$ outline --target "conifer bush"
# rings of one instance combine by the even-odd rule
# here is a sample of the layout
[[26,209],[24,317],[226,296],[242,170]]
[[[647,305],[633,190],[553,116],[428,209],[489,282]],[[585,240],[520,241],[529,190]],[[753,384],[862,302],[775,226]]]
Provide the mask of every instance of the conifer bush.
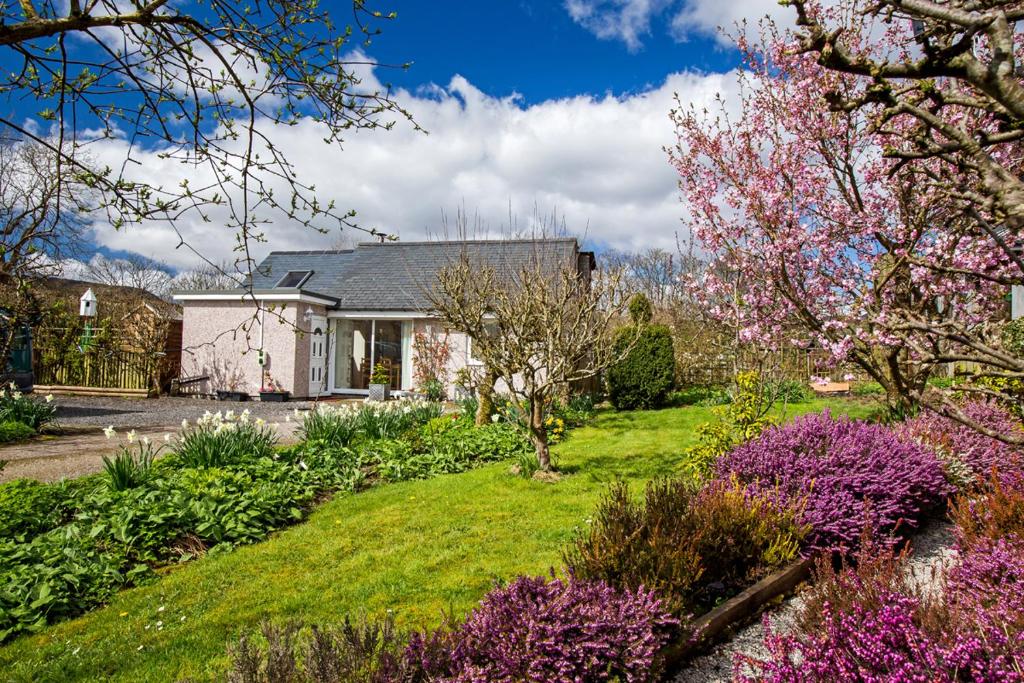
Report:
[[668,395],[674,386],[675,368],[675,356],[671,333],[667,327],[660,325],[649,325],[638,331],[633,325],[619,331],[615,343],[617,353],[622,353],[635,339],[635,344],[621,361],[609,368],[606,375],[609,399],[614,407],[619,410],[652,409],[666,405]]

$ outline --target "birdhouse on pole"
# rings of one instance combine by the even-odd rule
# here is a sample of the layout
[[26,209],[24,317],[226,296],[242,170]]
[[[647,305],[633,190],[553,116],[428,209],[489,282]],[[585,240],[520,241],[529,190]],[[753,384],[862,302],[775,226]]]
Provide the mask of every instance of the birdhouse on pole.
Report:
[[82,296],[80,299],[80,316],[87,318],[95,318],[97,311],[97,298],[90,287]]

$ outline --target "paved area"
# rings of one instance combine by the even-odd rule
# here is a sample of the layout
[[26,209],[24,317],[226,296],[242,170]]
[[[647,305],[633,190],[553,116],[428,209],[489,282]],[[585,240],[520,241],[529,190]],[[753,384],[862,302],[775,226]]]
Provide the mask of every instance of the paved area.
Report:
[[282,444],[293,442],[296,423],[285,419],[296,410],[307,410],[314,404],[304,401],[282,403],[240,402],[220,402],[204,399],[173,397],[154,399],[133,399],[98,397],[56,397],[54,401],[58,409],[55,433],[42,436],[27,442],[0,447],[0,459],[8,462],[0,473],[0,482],[23,478],[53,481],[85,475],[102,470],[102,456],[114,454],[118,442],[106,438],[102,432],[103,427],[112,426],[122,433],[134,428],[139,435],[161,440],[164,434],[178,430],[183,419],[194,420],[207,411],[249,409],[253,417],[260,417],[271,423],[277,423]]

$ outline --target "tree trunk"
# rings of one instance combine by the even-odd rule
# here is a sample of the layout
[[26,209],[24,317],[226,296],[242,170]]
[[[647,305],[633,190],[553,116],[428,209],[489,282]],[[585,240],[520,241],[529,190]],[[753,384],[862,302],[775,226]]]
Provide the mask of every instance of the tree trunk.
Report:
[[478,406],[475,418],[475,425],[480,426],[486,424],[490,419],[494,411],[493,403],[494,387],[497,380],[496,373],[488,368],[485,372],[484,376],[478,390]]
[[550,454],[546,429],[544,426],[544,420],[543,401],[539,399],[532,399],[530,402],[531,407],[530,416],[530,432],[531,440],[534,446],[540,471],[546,472],[551,470]]

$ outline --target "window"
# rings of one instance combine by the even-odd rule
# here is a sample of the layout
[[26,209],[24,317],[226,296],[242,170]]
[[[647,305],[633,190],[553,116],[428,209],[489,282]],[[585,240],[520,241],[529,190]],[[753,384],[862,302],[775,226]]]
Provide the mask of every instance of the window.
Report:
[[466,356],[468,365],[481,365],[484,363],[473,356],[473,343],[472,338],[467,335],[466,338],[467,343],[467,347]]
[[303,271],[288,271],[275,286],[278,288],[298,288],[311,276],[313,271],[307,270]]
[[[467,333],[466,338],[466,361],[468,365],[484,365],[484,362],[480,359],[473,356],[473,340]],[[498,328],[496,323],[487,323],[485,326],[485,332],[488,336],[492,336],[498,333]]]

